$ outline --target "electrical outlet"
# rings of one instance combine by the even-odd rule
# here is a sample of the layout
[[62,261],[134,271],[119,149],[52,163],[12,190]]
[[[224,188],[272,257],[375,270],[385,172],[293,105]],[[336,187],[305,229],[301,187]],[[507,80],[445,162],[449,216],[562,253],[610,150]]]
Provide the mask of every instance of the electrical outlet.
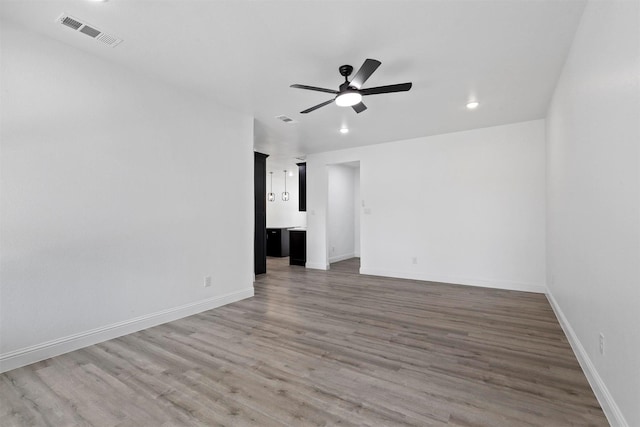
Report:
[[331,252],[334,253],[335,253],[335,248],[333,245],[331,248]]
[[204,287],[210,287],[212,284],[212,277],[210,276],[206,276],[204,279]]
[[599,336],[599,351],[601,355],[604,355],[605,347],[605,339],[603,333],[600,333]]
[[417,257],[412,257],[412,264],[417,264],[418,262]]

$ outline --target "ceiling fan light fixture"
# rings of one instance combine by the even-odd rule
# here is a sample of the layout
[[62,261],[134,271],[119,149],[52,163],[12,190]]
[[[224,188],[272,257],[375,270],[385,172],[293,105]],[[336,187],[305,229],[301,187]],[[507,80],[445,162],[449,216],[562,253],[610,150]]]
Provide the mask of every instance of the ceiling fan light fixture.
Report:
[[347,128],[342,128],[338,131],[340,131],[340,133],[345,134],[349,133],[349,129]]
[[362,95],[356,91],[351,90],[347,90],[336,97],[335,102],[337,106],[344,107],[350,107],[356,105],[362,101]]
[[468,102],[466,105],[467,108],[472,110],[477,108],[479,106],[479,102],[475,101],[470,101],[472,102]]

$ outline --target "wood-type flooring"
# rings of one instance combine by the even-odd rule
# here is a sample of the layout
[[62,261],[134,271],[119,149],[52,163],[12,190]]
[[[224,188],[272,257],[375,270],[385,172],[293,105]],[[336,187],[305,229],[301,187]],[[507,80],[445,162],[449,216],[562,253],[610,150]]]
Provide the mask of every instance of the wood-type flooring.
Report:
[[0,425],[6,426],[308,426],[321,425],[398,426],[604,426],[609,425],[544,295],[540,294],[358,275],[358,258],[337,263],[327,272],[288,265],[288,258],[269,258],[267,274],[257,277],[255,297],[173,322],[98,344],[0,375]]

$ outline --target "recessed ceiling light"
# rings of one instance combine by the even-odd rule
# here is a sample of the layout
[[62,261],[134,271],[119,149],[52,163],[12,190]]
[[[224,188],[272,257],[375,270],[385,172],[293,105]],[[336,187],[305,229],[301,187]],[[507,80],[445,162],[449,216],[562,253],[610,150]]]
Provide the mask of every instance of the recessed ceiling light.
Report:
[[109,0],[90,0],[88,1],[95,2],[106,2]]
[[340,131],[340,133],[345,134],[346,134],[350,131],[349,130],[348,128],[341,128]]
[[480,104],[476,101],[471,101],[466,104],[466,107],[469,109],[476,109],[479,105]]

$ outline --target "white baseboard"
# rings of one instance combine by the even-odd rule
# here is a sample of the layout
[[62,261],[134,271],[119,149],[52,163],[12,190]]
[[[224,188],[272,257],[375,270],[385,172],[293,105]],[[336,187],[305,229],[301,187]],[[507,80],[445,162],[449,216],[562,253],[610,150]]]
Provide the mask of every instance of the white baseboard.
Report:
[[6,353],[0,355],[0,373],[14,369],[82,348],[155,326],[182,318],[215,308],[250,297],[254,296],[254,289],[253,287],[243,290],[212,298],[168,309],[105,326],[31,346]]
[[329,265],[327,264],[311,262],[306,262],[305,266],[306,268],[322,270],[329,270]]
[[331,257],[330,256],[329,261],[330,265],[332,263],[341,261],[353,258],[355,257],[355,254],[351,253],[349,254],[344,254],[336,256]]
[[472,286],[521,291],[540,293],[545,293],[546,289],[545,285],[510,281],[490,280],[434,275],[426,273],[416,272],[403,272],[373,269],[367,268],[360,268],[360,274],[399,278],[426,281]]
[[546,295],[555,314],[560,324],[587,379],[611,426],[618,427],[630,427],[623,415],[589,357],[587,353],[551,292],[547,289]]

